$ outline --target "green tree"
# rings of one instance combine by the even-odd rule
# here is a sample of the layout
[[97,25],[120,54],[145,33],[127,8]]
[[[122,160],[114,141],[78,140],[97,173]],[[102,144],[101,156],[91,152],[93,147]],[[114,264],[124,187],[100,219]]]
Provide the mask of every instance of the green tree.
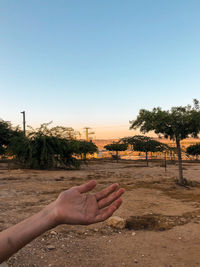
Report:
[[12,136],[12,131],[10,122],[5,121],[1,120],[0,121],[0,155],[6,154],[5,153],[6,149],[8,144],[9,144],[11,136]]
[[132,146],[132,149],[135,151],[145,152],[146,156],[146,162],[147,166],[149,165],[148,162],[148,152],[161,152],[166,149],[166,145],[155,140],[149,137],[140,135],[135,135],[135,136],[123,138],[122,140],[126,143]]
[[180,182],[183,186],[186,180],[183,178],[182,161],[181,149],[180,142],[181,140],[191,136],[193,137],[197,137],[200,130],[200,110],[199,101],[195,99],[194,101],[194,105],[192,108],[190,105],[183,107],[182,106],[176,107],[172,107],[171,110],[163,110],[159,107],[155,108],[151,111],[145,110],[146,109],[141,109],[138,116],[137,116],[136,120],[130,121],[131,124],[130,129],[137,129],[139,128],[141,132],[146,133],[150,131],[154,131],[158,135],[162,134],[166,138],[174,139],[176,142],[178,156],[179,170],[179,176]]
[[30,140],[22,132],[22,135],[21,136],[17,135],[12,137],[8,146],[7,151],[8,154],[11,155],[24,166],[28,166],[30,165],[32,153],[31,148]]
[[0,120],[0,155],[6,154],[7,153],[7,149],[9,145],[10,144],[13,137],[18,137],[23,136],[23,132],[18,128],[19,127],[13,128],[10,122],[2,120]]
[[51,135],[54,136],[55,136],[67,139],[76,139],[80,136],[80,132],[76,131],[71,127],[56,126],[56,127],[51,128]]
[[21,163],[25,166],[29,168],[35,168],[44,169],[56,167],[63,167],[63,168],[72,166],[77,167],[79,166],[78,160],[74,156],[77,152],[79,147],[77,141],[70,138],[69,139],[63,138],[59,131],[56,131],[56,127],[53,128],[53,132],[49,127],[49,123],[45,123],[35,130],[34,129],[25,136],[14,136],[11,140],[9,147],[9,152]]
[[98,151],[98,149],[96,145],[91,141],[88,142],[88,141],[81,140],[76,142],[78,142],[78,153],[76,153],[82,156],[83,156],[84,160],[86,160],[87,156],[87,154],[93,154]]
[[198,156],[200,155],[200,143],[195,143],[197,144],[192,145],[188,147],[187,146],[186,153],[189,155],[191,155],[196,157],[196,160],[198,160]]
[[116,153],[115,157],[118,163],[119,157],[119,153],[120,151],[124,151],[127,150],[128,146],[129,145],[122,143],[114,142],[110,144],[109,144],[103,147],[107,150],[110,151],[115,151]]

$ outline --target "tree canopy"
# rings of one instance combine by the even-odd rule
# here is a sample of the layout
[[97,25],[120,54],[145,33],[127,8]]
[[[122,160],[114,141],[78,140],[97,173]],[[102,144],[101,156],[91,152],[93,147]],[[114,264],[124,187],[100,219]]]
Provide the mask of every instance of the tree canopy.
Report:
[[141,109],[138,116],[137,116],[136,120],[130,121],[131,124],[130,129],[135,129],[140,128],[140,132],[146,133],[150,131],[154,131],[157,135],[162,134],[166,138],[175,139],[181,140],[191,136],[193,137],[197,137],[200,130],[200,110],[199,101],[195,99],[194,102],[194,106],[188,105],[184,107],[181,106],[177,107],[172,107],[171,110],[166,110],[168,111],[163,110],[159,107],[155,108],[151,111],[145,110],[146,109]]
[[120,151],[124,151],[127,150],[128,146],[128,145],[124,143],[114,142],[110,144],[104,146],[105,149],[109,151],[115,151],[116,153],[117,154],[112,156],[115,158],[118,162],[118,160],[120,157],[119,158],[119,153]]
[[149,152],[155,152],[162,151],[168,147],[164,144],[149,137],[141,135],[134,135],[136,136],[127,137],[123,138],[124,142],[128,143],[128,144],[132,145],[132,147],[134,151]]
[[49,124],[42,124],[40,128],[33,130],[26,136],[14,136],[11,141],[8,147],[8,151],[11,155],[15,156],[18,161],[22,163],[25,167],[34,168],[47,169],[45,168],[63,167],[78,166],[78,161],[73,156],[77,150],[78,145],[76,144],[74,140],[62,138],[58,132],[57,136],[55,131],[51,131],[48,127]]
[[5,154],[9,144],[14,136],[22,136],[22,132],[17,128],[13,128],[10,122],[2,120],[0,120],[0,155],[1,155]]
[[169,110],[163,110],[159,107],[155,108],[151,111],[144,109],[139,110],[139,114],[135,120],[130,121],[131,124],[130,129],[135,129],[139,128],[141,132],[146,133],[150,131],[154,131],[157,135],[162,135],[166,138],[174,139],[176,142],[178,155],[179,165],[179,173],[180,183],[183,184],[184,182],[182,170],[182,163],[180,143],[181,140],[191,136],[193,137],[197,137],[200,130],[200,108],[198,100],[194,99],[194,103],[193,107],[190,105],[185,106],[173,107]]
[[198,159],[198,157],[200,154],[200,143],[195,143],[197,144],[192,145],[188,147],[187,146],[186,153],[189,155],[196,156],[196,159]]
[[146,153],[146,157],[147,165],[148,167],[148,152],[159,152],[164,151],[167,147],[168,146],[164,144],[149,137],[141,135],[136,135],[134,136],[122,138],[123,141],[128,144],[131,145],[133,150],[136,151],[144,152]]
[[114,142],[110,144],[104,146],[105,149],[109,151],[125,151],[127,149],[128,145],[123,143],[116,143]]
[[96,145],[91,141],[80,140],[79,142],[78,140],[78,149],[77,154],[83,155],[84,156],[84,160],[85,158],[86,160],[87,154],[93,154],[98,151],[98,149]]

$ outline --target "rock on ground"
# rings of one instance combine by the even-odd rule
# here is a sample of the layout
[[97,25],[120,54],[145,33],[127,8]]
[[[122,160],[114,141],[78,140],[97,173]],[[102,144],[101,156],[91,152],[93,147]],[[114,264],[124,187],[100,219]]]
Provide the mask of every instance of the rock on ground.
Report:
[[120,217],[116,216],[114,216],[110,217],[107,221],[107,225],[111,226],[118,229],[124,229],[126,225],[126,220]]

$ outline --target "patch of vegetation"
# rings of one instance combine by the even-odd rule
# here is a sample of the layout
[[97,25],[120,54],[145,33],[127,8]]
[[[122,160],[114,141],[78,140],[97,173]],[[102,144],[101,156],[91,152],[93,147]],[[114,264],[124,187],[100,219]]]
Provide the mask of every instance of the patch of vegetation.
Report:
[[18,128],[14,129],[10,123],[0,120],[0,155],[11,157],[21,164],[21,168],[22,167],[37,169],[66,168],[79,168],[80,164],[79,157],[84,157],[85,161],[87,154],[92,154],[97,151],[96,145],[91,142],[83,141],[75,139],[75,133],[72,128],[57,126],[58,127],[49,128],[50,123],[46,123],[42,124],[39,128],[35,130],[31,128],[27,135]]

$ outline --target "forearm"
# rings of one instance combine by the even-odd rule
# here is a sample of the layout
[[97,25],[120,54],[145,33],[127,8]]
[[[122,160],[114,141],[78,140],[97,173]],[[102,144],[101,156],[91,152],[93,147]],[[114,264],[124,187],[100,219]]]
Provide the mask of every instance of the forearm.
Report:
[[55,202],[53,202],[42,210],[36,214],[13,226],[5,230],[0,233],[0,263],[7,259],[9,257],[14,253],[34,239],[46,231],[56,226],[55,214],[54,209],[55,211]]
[[124,189],[122,188],[116,191],[118,184],[114,184],[94,194],[83,194],[92,190],[96,185],[96,181],[92,180],[87,183],[69,189],[61,193],[55,201],[50,204],[41,211],[29,218],[21,222],[20,223],[5,230],[0,233],[0,263],[2,262],[28,243],[46,231],[60,224],[79,224],[86,225],[103,221],[110,217],[116,209],[118,209],[122,202],[120,196],[124,193]]

